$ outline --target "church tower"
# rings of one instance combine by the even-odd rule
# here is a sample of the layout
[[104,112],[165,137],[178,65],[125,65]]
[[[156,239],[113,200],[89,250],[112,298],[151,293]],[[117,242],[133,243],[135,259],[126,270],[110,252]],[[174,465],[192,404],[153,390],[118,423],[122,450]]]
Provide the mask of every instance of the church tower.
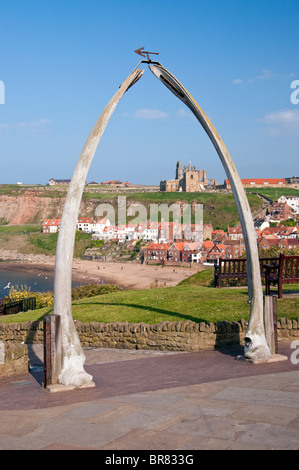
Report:
[[177,161],[176,168],[176,172],[175,179],[177,180],[181,180],[183,176],[183,174],[181,166],[181,161]]

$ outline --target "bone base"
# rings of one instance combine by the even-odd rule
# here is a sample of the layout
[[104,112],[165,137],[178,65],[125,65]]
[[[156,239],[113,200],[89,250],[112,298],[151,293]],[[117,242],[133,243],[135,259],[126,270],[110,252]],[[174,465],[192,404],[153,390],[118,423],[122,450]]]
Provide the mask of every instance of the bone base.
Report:
[[237,359],[240,360],[244,360],[250,363],[255,364],[259,364],[272,363],[284,361],[288,360],[288,357],[283,355],[277,354],[274,355],[267,359],[252,359],[248,358],[244,355],[237,356]]
[[95,383],[94,382],[90,382],[90,383],[77,387],[72,385],[68,385],[58,384],[49,385],[46,387],[46,391],[53,393],[60,392],[70,391],[83,389],[87,388],[91,388],[95,387]]

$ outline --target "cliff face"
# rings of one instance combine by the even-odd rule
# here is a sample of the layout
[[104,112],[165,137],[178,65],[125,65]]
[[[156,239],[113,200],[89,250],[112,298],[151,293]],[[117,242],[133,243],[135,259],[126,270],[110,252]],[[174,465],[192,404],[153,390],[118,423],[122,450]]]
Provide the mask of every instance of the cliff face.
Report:
[[59,218],[61,214],[61,210],[63,206],[63,199],[57,198],[49,198],[45,197],[41,198],[32,194],[25,195],[13,196],[0,196],[0,218],[2,218],[9,222],[9,224],[15,224],[15,225],[31,223],[42,223],[44,218]]
[[[42,224],[46,218],[61,218],[64,204],[64,197],[41,197],[37,194],[30,192],[14,196],[2,195],[0,197],[0,219],[7,221],[10,225],[37,224]],[[80,213],[82,213],[86,216],[92,216],[96,207],[99,202],[90,200],[90,201],[81,204]]]

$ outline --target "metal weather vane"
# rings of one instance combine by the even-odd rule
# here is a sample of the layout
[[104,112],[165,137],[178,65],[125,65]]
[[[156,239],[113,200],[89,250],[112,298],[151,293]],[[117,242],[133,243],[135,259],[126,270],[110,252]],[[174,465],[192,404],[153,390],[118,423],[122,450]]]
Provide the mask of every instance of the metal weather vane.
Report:
[[159,55],[159,53],[155,52],[144,51],[144,47],[142,47],[138,49],[134,51],[134,52],[143,57],[147,57],[147,60],[150,62],[152,62],[149,56],[151,54]]

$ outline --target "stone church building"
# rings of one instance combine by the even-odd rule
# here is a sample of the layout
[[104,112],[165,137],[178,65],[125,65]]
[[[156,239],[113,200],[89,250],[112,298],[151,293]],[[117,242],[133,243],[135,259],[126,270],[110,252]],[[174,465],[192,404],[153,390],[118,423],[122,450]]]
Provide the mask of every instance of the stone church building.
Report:
[[184,165],[184,167],[181,166],[181,161],[177,161],[176,168],[175,179],[162,181],[160,183],[160,191],[173,192],[179,191],[186,192],[196,192],[203,191],[208,184],[214,185],[218,183],[214,180],[207,179],[207,170],[197,170],[195,166],[191,166],[191,161],[188,166]]

